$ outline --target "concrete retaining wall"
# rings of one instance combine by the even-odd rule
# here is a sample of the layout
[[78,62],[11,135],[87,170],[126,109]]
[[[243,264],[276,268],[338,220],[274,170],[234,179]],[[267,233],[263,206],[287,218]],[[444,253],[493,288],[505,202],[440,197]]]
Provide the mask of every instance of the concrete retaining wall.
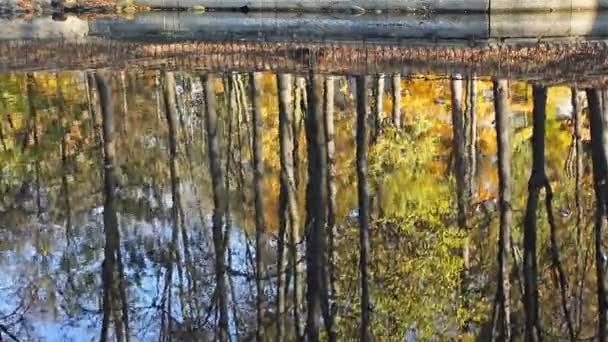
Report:
[[165,37],[212,40],[228,40],[240,38],[271,40],[357,40],[391,38],[452,39],[469,37],[488,38],[488,16],[481,14],[463,16],[459,15],[437,15],[426,19],[415,16],[369,15],[354,16],[350,15],[338,16],[334,15],[274,13],[255,13],[246,15],[239,13],[208,13],[200,15],[193,13],[152,13],[137,14],[133,20],[121,19],[101,19],[90,22],[90,34],[128,38],[133,38],[157,35],[162,32]]
[[576,36],[608,36],[608,13],[602,12],[554,12],[552,13],[530,13],[492,14],[490,17],[490,29],[489,36],[493,38],[538,38],[553,37]]
[[509,13],[459,15],[455,14],[439,14],[423,17],[415,15],[369,14],[356,16],[332,14],[254,13],[248,14],[220,12],[199,14],[191,12],[151,12],[136,14],[133,19],[117,18],[100,18],[88,21],[69,16],[66,21],[54,21],[50,18],[36,18],[28,20],[0,20],[1,31],[0,40],[13,40],[39,38],[76,38],[90,35],[118,39],[173,40],[179,39],[217,41],[245,40],[250,41],[331,41],[399,40],[414,39],[432,41],[439,39],[459,39],[467,42],[495,38],[528,38],[608,36],[608,13],[599,12]]
[[265,11],[287,10],[316,11],[322,10],[327,11],[358,11],[362,9],[369,11],[381,10],[410,11],[432,10],[441,11],[453,11],[462,12],[467,11],[484,12],[489,9],[489,0],[471,0],[467,1],[463,0],[137,0],[136,2],[143,5],[162,8],[171,7],[186,7],[203,6],[207,8],[225,10],[246,7],[250,10]]
[[515,11],[519,12],[526,11],[530,12],[541,11],[550,11],[595,10],[604,8],[608,8],[608,0],[490,0],[490,10],[493,12],[510,12]]
[[417,11],[454,12],[463,13],[467,12],[540,11],[550,12],[555,11],[586,10],[594,10],[608,7],[608,0],[136,0],[135,2],[140,5],[158,8],[175,8],[179,7],[190,8],[197,6],[202,6],[209,9],[224,10],[243,8],[254,11],[280,11],[284,10],[307,11],[337,11],[341,12],[360,11]]
[[489,38],[533,38],[587,36],[608,36],[608,13],[578,12],[567,13],[557,12],[553,13],[477,14],[462,15],[450,14],[439,14],[426,17],[411,15],[332,15],[310,14],[268,13],[255,13],[246,15],[239,13],[153,13],[137,14],[133,20],[123,19],[100,19],[90,22],[90,34],[118,38],[166,37],[170,39],[214,40],[218,41],[239,39],[254,40],[310,41],[339,40],[358,41],[376,39],[424,39],[428,40],[443,39],[481,40]]

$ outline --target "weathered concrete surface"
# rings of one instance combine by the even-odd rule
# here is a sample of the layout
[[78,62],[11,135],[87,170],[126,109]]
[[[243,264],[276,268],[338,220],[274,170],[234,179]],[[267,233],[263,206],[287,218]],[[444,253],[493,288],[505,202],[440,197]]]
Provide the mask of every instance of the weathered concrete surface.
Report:
[[523,38],[536,38],[555,37],[578,36],[608,36],[608,13],[602,12],[564,12],[542,13],[505,13],[501,14],[497,13],[490,15],[490,29],[489,36],[495,38],[510,38],[514,37]]
[[518,12],[527,11],[531,12],[540,11],[544,12],[557,11],[595,10],[608,8],[608,0],[490,0],[490,12]]
[[0,40],[75,38],[93,35],[116,39],[157,40],[171,41],[181,39],[211,41],[230,41],[234,40],[291,42],[300,41],[347,41],[400,40],[415,39],[432,41],[440,39],[458,39],[468,41],[477,41],[494,38],[525,38],[572,37],[608,37],[608,13],[599,12],[505,13],[460,15],[456,14],[435,14],[430,16],[383,14],[369,14],[357,16],[336,14],[254,13],[249,14],[220,12],[198,14],[190,12],[151,12],[138,14],[133,19],[117,18],[100,18],[88,21],[69,16],[66,21],[54,21],[49,18],[36,18],[28,20],[0,20],[1,33]]
[[134,19],[114,18],[102,18],[90,22],[90,34],[100,36],[122,39],[138,39],[162,37],[166,40],[184,39],[214,41],[228,41],[241,39],[253,41],[259,40],[270,41],[361,41],[381,39],[424,39],[432,41],[438,39],[457,39],[476,41],[492,38],[527,38],[608,36],[608,13],[579,12],[476,14],[461,15],[453,14],[437,14],[429,16],[382,14],[378,15],[373,14],[356,16],[346,15],[271,13],[224,13],[220,12],[199,14],[193,13],[153,12],[134,15]]
[[359,11],[363,9],[367,11],[442,11],[465,12],[488,12],[490,0],[136,0],[135,2],[140,5],[161,8],[169,8],[203,6],[210,9],[225,10],[245,7],[249,10],[264,11],[291,10],[308,11]]
[[202,14],[188,13],[167,13],[153,12],[137,14],[133,20],[123,19],[98,19],[90,23],[90,34],[110,37],[135,38],[161,34],[166,37],[212,40],[228,40],[240,38],[248,38],[268,40],[350,40],[415,38],[426,39],[482,39],[488,37],[488,16],[483,14],[457,15],[444,14],[427,17],[414,16],[380,15],[363,15],[359,16],[345,15],[270,13],[206,13]]
[[72,39],[84,37],[88,35],[89,25],[87,21],[74,17],[69,17],[64,21],[54,21],[48,17],[42,17],[28,20],[12,20],[0,19],[0,40],[46,39],[59,39],[63,38]]
[[608,0],[136,0],[137,4],[159,8],[191,8],[197,6],[218,10],[223,10],[243,8],[256,11],[279,11],[283,10],[300,11],[353,11],[357,12],[362,11],[372,12],[377,11],[405,11],[409,12],[416,11],[457,12],[461,13],[472,12],[502,12],[541,11],[545,12],[556,11],[587,10],[608,9]]

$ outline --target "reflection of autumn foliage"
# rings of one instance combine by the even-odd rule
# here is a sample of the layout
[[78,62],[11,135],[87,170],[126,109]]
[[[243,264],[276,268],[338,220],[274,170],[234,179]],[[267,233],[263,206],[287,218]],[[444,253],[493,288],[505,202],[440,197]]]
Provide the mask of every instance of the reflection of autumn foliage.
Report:
[[[469,212],[472,271],[477,280],[471,312],[464,312],[457,297],[462,259],[455,251],[462,246],[462,232],[456,229],[449,84],[441,74],[418,74],[403,78],[401,98],[404,126],[403,131],[397,132],[388,125],[374,146],[370,147],[370,179],[374,198],[371,257],[373,317],[374,331],[380,341],[404,335],[409,327],[417,327],[419,337],[456,338],[456,328],[466,319],[482,327],[488,319],[494,287],[497,223],[492,201],[497,196],[496,141],[493,124],[494,116],[490,82],[486,78],[478,81],[477,113],[478,117],[478,163],[474,194]],[[93,109],[87,102],[83,72],[62,72],[58,74],[33,73],[35,84],[34,105],[39,109],[35,127],[41,145],[33,147],[33,135],[26,132],[31,122],[26,93],[26,75],[19,73],[0,74],[0,129],[3,139],[0,145],[0,193],[8,199],[33,178],[33,162],[40,162],[42,183],[49,186],[53,199],[62,199],[57,180],[67,168],[74,213],[87,210],[99,199],[100,155]],[[162,194],[170,190],[166,120],[157,115],[153,72],[128,72],[125,79],[129,113],[122,113],[122,103],[117,103],[117,177],[122,193],[121,210],[139,216],[159,214],[147,208],[143,198],[129,199],[129,189],[155,189]],[[303,67],[293,56],[277,54],[267,58],[265,54],[273,46],[261,44],[235,44],[236,52],[220,58],[226,47],[220,44],[147,45],[99,42],[80,45],[43,45],[47,50],[33,50],[21,68],[46,68],[51,60],[61,67],[108,64],[121,57],[120,63],[133,63],[140,66],[164,63],[173,68],[249,68],[252,59],[261,70],[272,67]],[[346,338],[357,334],[358,293],[356,208],[357,200],[354,160],[354,102],[346,77],[337,77],[336,98],[342,98],[340,106],[336,100],[335,126],[337,183],[337,250],[339,314],[336,324]],[[554,201],[562,259],[574,296],[581,287],[585,298],[581,310],[584,337],[594,333],[584,322],[593,322],[593,275],[582,277],[574,255],[592,244],[587,232],[580,246],[576,245],[572,232],[574,207],[571,203],[573,180],[564,174],[564,167],[572,139],[570,122],[558,119],[559,108],[570,95],[568,88],[556,87],[549,90],[547,112],[547,172],[555,193]],[[512,133],[513,195],[515,249],[519,248],[521,218],[529,174],[532,100],[528,82],[512,82],[509,87],[509,106],[513,120],[521,120]],[[267,72],[263,77],[262,100],[264,174],[263,179],[264,213],[269,232],[274,235],[278,225],[279,170],[278,113],[276,77]],[[198,114],[183,116],[185,123],[178,128],[180,174],[184,192],[194,197],[205,211],[210,208],[208,161],[204,151],[204,130]],[[539,218],[539,248],[541,312],[548,331],[560,335],[560,310],[550,273],[548,251],[548,226]],[[377,67],[411,58],[423,59],[431,51],[443,60],[458,63],[458,58],[470,57],[484,68],[501,53],[520,58],[544,51],[540,47],[534,50],[478,51],[479,55],[473,56],[458,49],[448,50],[395,50],[378,59]],[[346,57],[347,52],[364,51],[359,47],[338,47],[335,55],[325,45],[324,52],[316,57],[320,68],[346,68],[346,63],[361,66],[357,56]],[[237,194],[232,194],[232,218],[236,226],[247,229],[253,228],[253,209]],[[225,120],[227,113],[223,83],[219,80],[215,84],[220,120]],[[0,69],[18,62],[16,53],[1,45]],[[251,181],[250,146],[242,146],[245,182]],[[512,296],[514,318],[521,320],[520,295],[515,281]],[[558,64],[559,54],[581,56],[588,52],[563,49],[546,58]],[[52,46],[76,48],[70,56],[50,55]],[[68,163],[63,168],[59,146],[64,137]],[[388,93],[384,98],[386,122],[392,105]],[[177,80],[198,79],[189,73],[176,73]],[[587,208],[592,201],[591,191],[584,191],[583,201]],[[239,172],[232,170],[230,182],[234,192]],[[222,148],[225,153],[228,129],[223,126]],[[186,157],[185,142],[188,138],[193,154]],[[305,159],[303,134],[300,138],[300,156]],[[188,224],[195,221],[193,211],[186,211]],[[582,48],[601,48],[589,43],[576,43]],[[121,89],[117,78],[112,80],[116,93]],[[59,112],[58,100],[64,101],[65,112]],[[302,194],[307,180],[302,176],[300,190]],[[14,51],[23,51],[27,45],[16,45]],[[584,185],[589,186],[589,174],[584,174]],[[21,148],[25,135],[29,148]],[[249,183],[241,191],[251,192]],[[534,68],[513,65],[527,71]],[[585,217],[591,217],[591,210],[585,210]],[[583,66],[574,60],[574,69]],[[586,124],[582,136],[589,135]],[[186,210],[194,203],[183,203]],[[243,141],[247,134],[243,123]],[[60,218],[60,210],[52,213]],[[59,87],[63,98],[57,97]]]

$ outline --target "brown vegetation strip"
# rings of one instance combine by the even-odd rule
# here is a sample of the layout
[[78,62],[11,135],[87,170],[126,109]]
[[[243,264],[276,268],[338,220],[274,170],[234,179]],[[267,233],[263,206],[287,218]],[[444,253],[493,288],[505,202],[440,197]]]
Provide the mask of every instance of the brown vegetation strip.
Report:
[[413,73],[436,73],[475,72],[481,76],[498,76],[519,79],[546,80],[563,83],[580,82],[600,79],[607,75],[608,45],[603,41],[561,42],[475,47],[437,45],[391,45],[351,43],[290,43],[244,42],[223,43],[207,42],[153,43],[113,41],[100,38],[89,38],[79,41],[46,41],[0,42],[0,71],[77,70],[96,68],[166,68],[170,70],[208,71],[213,72],[248,71],[303,72],[311,70],[322,73],[345,74],[359,74],[408,70]]

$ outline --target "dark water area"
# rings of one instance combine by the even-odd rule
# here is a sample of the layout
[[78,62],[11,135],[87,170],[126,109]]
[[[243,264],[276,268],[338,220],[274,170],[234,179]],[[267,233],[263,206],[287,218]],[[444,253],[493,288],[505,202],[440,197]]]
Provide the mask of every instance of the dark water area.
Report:
[[[87,36],[81,39],[13,39],[0,42],[0,241],[0,336],[2,341],[216,341],[376,340],[380,341],[601,340],[606,333],[605,232],[608,173],[604,65],[608,49],[602,40],[529,41],[497,47],[486,39],[475,44],[431,41],[382,43],[303,41],[260,42],[257,38],[206,41],[159,34],[149,21],[147,34]],[[113,26],[101,20],[90,27],[129,28],[126,19]]]

